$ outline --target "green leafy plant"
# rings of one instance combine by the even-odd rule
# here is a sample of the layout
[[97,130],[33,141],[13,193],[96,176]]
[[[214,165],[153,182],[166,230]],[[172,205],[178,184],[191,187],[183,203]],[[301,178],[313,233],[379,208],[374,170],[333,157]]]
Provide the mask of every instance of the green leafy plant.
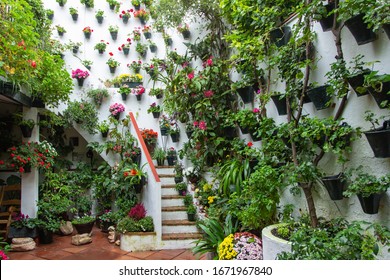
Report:
[[379,177],[362,171],[362,167],[360,167],[355,170],[351,170],[347,173],[349,178],[351,182],[348,186],[347,190],[343,194],[348,197],[350,197],[355,194],[359,194],[363,196],[363,197],[367,197],[373,194],[384,192],[390,187],[390,174]]
[[72,223],[73,225],[78,224],[85,224],[94,222],[97,219],[93,216],[87,215],[85,215],[81,217],[78,217],[72,220]]
[[105,120],[101,122],[98,125],[98,129],[101,133],[105,133],[109,131],[110,126],[108,122]]
[[113,58],[112,57],[108,59],[106,63],[108,66],[112,67],[116,67],[120,66],[121,63]]
[[80,3],[86,5],[86,7],[93,8],[94,6],[94,0],[80,0]]
[[72,7],[70,7],[69,10],[70,14],[73,15],[78,15],[78,10],[76,8]]
[[103,40],[102,40],[94,46],[94,49],[99,51],[104,52],[106,50],[107,46],[109,43]]
[[117,231],[123,234],[127,233],[128,232],[153,232],[154,230],[153,220],[152,217],[148,216],[139,220],[138,221],[130,217],[126,217],[120,220],[117,225]]
[[176,190],[180,192],[181,191],[186,191],[187,189],[187,183],[183,182],[178,182],[180,183],[176,183],[175,188]]
[[79,101],[72,101],[68,103],[68,106],[63,113],[64,117],[67,121],[69,126],[71,125],[71,121],[75,121],[76,123],[80,123],[81,127],[91,134],[95,134],[98,120],[97,111],[94,105],[84,100]]
[[197,213],[197,209],[195,205],[194,204],[190,204],[187,208],[186,212],[188,213],[186,214],[195,214]]
[[183,199],[184,205],[187,206],[191,205],[193,202],[193,196],[190,194],[186,194],[186,195]]
[[95,105],[99,107],[103,102],[104,98],[105,98],[109,97],[109,93],[107,89],[89,89],[86,93],[88,97],[92,98],[95,104]]

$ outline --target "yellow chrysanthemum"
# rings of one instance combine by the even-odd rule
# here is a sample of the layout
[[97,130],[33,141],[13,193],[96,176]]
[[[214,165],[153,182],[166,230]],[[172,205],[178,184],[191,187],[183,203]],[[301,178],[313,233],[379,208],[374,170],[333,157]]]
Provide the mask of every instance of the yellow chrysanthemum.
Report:
[[214,202],[215,196],[209,196],[208,199],[208,203],[211,204]]
[[219,259],[222,260],[230,260],[235,258],[237,254],[237,253],[233,248],[233,241],[234,239],[233,234],[230,234],[222,241],[218,247],[218,251]]

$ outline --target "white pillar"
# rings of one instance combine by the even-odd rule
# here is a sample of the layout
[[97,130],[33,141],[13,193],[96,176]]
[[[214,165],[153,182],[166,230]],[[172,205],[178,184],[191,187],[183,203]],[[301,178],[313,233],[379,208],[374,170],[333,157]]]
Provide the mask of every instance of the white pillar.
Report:
[[[26,215],[33,218],[37,216],[38,187],[39,181],[39,173],[37,168],[33,167],[32,166],[31,173],[23,173],[21,176],[21,188],[22,186],[21,195],[21,212]],[[23,107],[23,119],[33,119],[37,124],[38,118],[38,108],[31,108]],[[35,125],[30,138],[22,138],[25,143],[29,141],[34,142],[39,141],[39,126]]]

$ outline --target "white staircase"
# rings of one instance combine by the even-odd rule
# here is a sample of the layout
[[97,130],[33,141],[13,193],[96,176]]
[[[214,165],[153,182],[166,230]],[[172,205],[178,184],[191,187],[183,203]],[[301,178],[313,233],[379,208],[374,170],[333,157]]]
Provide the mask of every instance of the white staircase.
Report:
[[161,200],[162,212],[162,249],[176,249],[191,248],[195,245],[193,243],[202,236],[195,222],[188,221],[187,217],[186,208],[183,202],[183,196],[178,195],[178,193],[175,189],[174,174],[173,167],[156,167],[158,173],[161,181]]

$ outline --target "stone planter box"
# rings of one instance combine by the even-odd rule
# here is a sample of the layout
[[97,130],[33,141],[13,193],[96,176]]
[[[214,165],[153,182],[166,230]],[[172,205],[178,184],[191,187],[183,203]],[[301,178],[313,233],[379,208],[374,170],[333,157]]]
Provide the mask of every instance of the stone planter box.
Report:
[[157,241],[156,232],[132,232],[128,233],[122,234],[120,236],[120,249],[129,252],[144,251],[155,250],[157,246]]
[[262,231],[263,253],[263,260],[275,260],[277,256],[277,254],[285,251],[290,252],[291,252],[291,243],[283,239],[277,237],[273,235],[271,231],[275,228],[276,228],[281,224],[274,224],[276,225],[272,225],[265,227]]

